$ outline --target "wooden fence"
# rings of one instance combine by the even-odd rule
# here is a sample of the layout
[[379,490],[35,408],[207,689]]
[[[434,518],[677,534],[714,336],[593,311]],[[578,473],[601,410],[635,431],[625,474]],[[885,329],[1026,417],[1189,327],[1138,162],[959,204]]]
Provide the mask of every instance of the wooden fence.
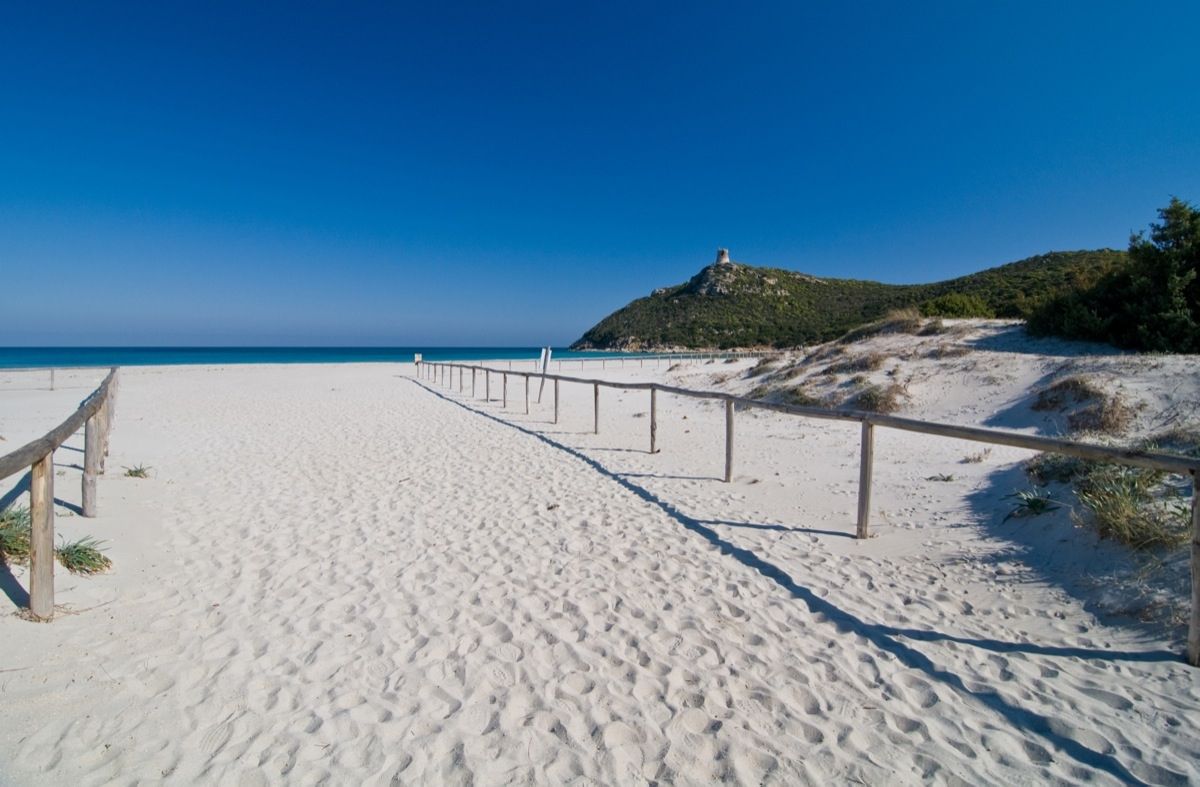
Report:
[[[693,362],[697,363],[724,360],[754,359],[782,355],[784,351],[774,350],[762,351],[716,351],[700,353],[664,353],[627,355],[551,358],[550,366],[561,371],[577,363],[580,370],[586,369],[588,364],[599,365],[601,369],[614,368],[637,367],[641,368],[650,365],[657,367],[664,363],[668,364]],[[509,359],[492,361],[492,363],[505,365],[507,371],[517,371],[523,366],[527,366],[531,371],[536,372],[540,363],[540,359]],[[438,362],[422,360],[427,364]]]
[[113,367],[102,382],[65,421],[42,437],[32,441],[0,458],[0,480],[30,468],[30,513],[31,517],[29,591],[30,615],[37,620],[50,620],[54,611],[54,478],[53,459],[54,451],[83,426],[84,430],[84,459],[81,496],[82,515],[86,517],[96,517],[96,476],[104,472],[118,384],[118,369]]
[[498,369],[468,364],[433,362],[417,363],[417,374],[453,389],[455,368],[459,371],[458,390],[465,393],[464,372],[471,371],[471,392],[474,397],[476,373],[484,374],[485,395],[490,401],[490,378],[492,374],[501,375],[504,394],[502,404],[507,409],[507,377],[515,375],[525,379],[525,413],[529,412],[529,380],[553,380],[554,424],[559,420],[559,381],[593,386],[593,431],[598,434],[600,422],[600,388],[650,391],[649,452],[660,451],[657,440],[657,396],[659,392],[690,398],[723,401],[725,415],[724,482],[732,481],[734,463],[735,409],[760,409],[816,419],[855,422],[861,425],[860,463],[856,537],[862,539],[869,537],[870,504],[874,456],[874,429],[880,427],[1064,455],[1096,461],[1148,468],[1192,477],[1191,600],[1187,653],[1187,661],[1194,666],[1200,666],[1200,459],[1128,448],[1113,447],[1007,431],[931,422],[865,411],[840,410],[772,403],[721,392],[690,389],[650,382],[623,382]]

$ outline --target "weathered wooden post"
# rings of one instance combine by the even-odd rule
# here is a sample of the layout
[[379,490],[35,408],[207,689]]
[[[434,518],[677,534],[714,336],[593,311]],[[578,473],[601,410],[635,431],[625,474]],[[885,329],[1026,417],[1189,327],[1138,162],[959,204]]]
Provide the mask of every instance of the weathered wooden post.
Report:
[[490,402],[490,370],[485,369],[485,401]]
[[724,481],[727,483],[731,482],[733,474],[734,442],[734,401],[731,399],[725,399],[725,406],[726,436],[725,459],[725,474]]
[[106,467],[106,460],[109,450],[109,438],[111,427],[109,415],[110,400],[107,396],[97,412],[98,419],[100,443],[99,448],[99,473],[104,474]]
[[872,477],[873,469],[873,425],[865,419],[862,424],[861,441],[860,473],[858,505],[857,539],[865,539],[869,537],[869,521]]
[[656,415],[657,388],[652,386],[650,390],[650,453],[653,454],[657,452],[656,445],[657,420]]
[[507,372],[502,373],[502,408],[507,409]]
[[99,410],[90,416],[85,423],[84,446],[84,467],[82,477],[81,501],[82,515],[86,517],[95,517],[97,512],[96,491],[96,479],[100,466],[102,449],[101,442],[101,426],[99,416]]
[[598,434],[599,418],[599,384],[594,382],[594,434]]
[[556,377],[554,381],[554,419],[553,423],[557,425],[559,418],[559,381]]
[[1191,575],[1191,607],[1188,637],[1188,647],[1187,660],[1190,665],[1200,667],[1200,473],[1193,469],[1192,474],[1193,493],[1192,502],[1192,531],[1190,561]]
[[472,398],[476,398],[476,369],[472,366],[472,370],[471,381],[472,387],[471,394]]
[[525,414],[528,415],[529,413],[529,375],[524,375],[524,384]]
[[29,561],[30,567],[30,612],[35,619],[48,620],[54,615],[54,529],[53,450],[33,464],[31,468],[30,497],[31,528]]
[[464,389],[463,382],[463,378],[464,370],[462,366],[458,366],[459,376],[459,393],[461,394]]

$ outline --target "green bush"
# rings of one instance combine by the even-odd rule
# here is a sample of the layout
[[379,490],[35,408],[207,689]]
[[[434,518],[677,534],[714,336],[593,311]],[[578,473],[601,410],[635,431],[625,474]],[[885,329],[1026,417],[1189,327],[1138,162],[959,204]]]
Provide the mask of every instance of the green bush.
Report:
[[962,318],[990,318],[995,317],[995,312],[980,295],[952,292],[924,301],[919,307],[922,315],[929,317]]
[[1200,352],[1200,211],[1178,198],[1173,198],[1168,206],[1158,211],[1160,222],[1151,225],[1149,240],[1140,232],[1131,237],[1127,263],[1110,271],[1089,286],[1051,296],[1030,312],[1027,326],[1032,333],[1107,342],[1123,348],[1148,351],[1188,353]]

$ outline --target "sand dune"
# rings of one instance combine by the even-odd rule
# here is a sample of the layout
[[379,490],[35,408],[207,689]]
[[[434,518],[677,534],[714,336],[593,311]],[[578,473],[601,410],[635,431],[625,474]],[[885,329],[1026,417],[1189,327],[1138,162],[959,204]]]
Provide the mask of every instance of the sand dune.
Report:
[[[1029,454],[999,447],[986,464],[963,465],[964,443],[883,432],[877,439],[877,539],[852,540],[858,450],[854,427],[739,414],[739,458],[734,484],[721,484],[721,414],[712,406],[667,398],[660,405],[660,454],[646,454],[645,396],[604,392],[601,435],[591,435],[590,389],[565,385],[561,422],[552,426],[548,399],[526,417],[515,381],[509,411],[488,403],[413,378],[410,365],[126,369],[109,467],[145,463],[155,470],[146,482],[109,473],[100,485],[101,518],[60,520],[60,529],[107,538],[116,571],[90,580],[58,575],[59,601],[78,612],[42,626],[0,618],[0,777],[13,784],[212,783],[684,784],[1137,782],[1183,784],[1200,780],[1200,673],[1183,665],[1169,633],[1099,620],[1082,599],[1024,562],[1022,553],[982,521],[996,498],[990,477]],[[72,501],[77,477],[66,467],[58,495]],[[920,478],[953,467],[956,483],[927,484]],[[667,375],[665,370],[615,369],[609,377]]]

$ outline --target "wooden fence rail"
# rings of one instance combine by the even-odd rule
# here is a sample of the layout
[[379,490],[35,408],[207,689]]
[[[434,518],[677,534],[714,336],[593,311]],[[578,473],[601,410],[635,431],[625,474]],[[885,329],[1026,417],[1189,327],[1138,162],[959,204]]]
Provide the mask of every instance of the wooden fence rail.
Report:
[[[625,368],[627,364],[641,368],[651,364],[657,366],[663,363],[681,363],[764,358],[782,355],[784,351],[774,350],[763,350],[759,351],[716,351],[700,353],[651,353],[628,355],[573,357],[555,357],[550,360],[550,366],[560,371],[575,363],[581,371],[586,369],[588,364],[598,364],[603,370],[610,367]],[[528,366],[532,372],[536,372],[541,361],[533,358],[499,360],[490,362],[499,365],[492,367],[495,373],[521,371],[521,365]],[[422,364],[431,366],[441,362],[422,359]]]
[[696,399],[718,400],[725,402],[725,482],[732,481],[734,457],[734,408],[749,409],[754,408],[816,419],[861,423],[860,469],[856,535],[860,540],[869,537],[870,504],[874,456],[874,428],[879,427],[1058,454],[1096,461],[1154,469],[1192,477],[1191,596],[1187,659],[1192,666],[1200,666],[1200,459],[1132,448],[1113,447],[1007,431],[932,422],[865,411],[837,410],[766,402],[721,392],[690,389],[650,382],[613,381],[545,373],[499,370],[475,364],[424,362],[417,364],[417,374],[436,380],[439,367],[467,369],[484,374],[486,380],[493,373],[519,375],[554,382],[554,424],[559,421],[559,381],[593,386],[593,431],[599,433],[600,388],[650,391],[649,449],[652,454],[659,451],[657,428],[657,396],[658,392]]
[[0,458],[0,480],[30,468],[30,513],[31,517],[29,591],[29,610],[32,617],[39,620],[50,620],[54,611],[54,484],[53,453],[59,446],[83,427],[85,444],[81,496],[83,517],[95,517],[97,512],[96,491],[96,475],[103,473],[115,406],[115,395],[118,385],[118,369],[113,367],[103,381],[66,420],[45,435],[22,446]]

